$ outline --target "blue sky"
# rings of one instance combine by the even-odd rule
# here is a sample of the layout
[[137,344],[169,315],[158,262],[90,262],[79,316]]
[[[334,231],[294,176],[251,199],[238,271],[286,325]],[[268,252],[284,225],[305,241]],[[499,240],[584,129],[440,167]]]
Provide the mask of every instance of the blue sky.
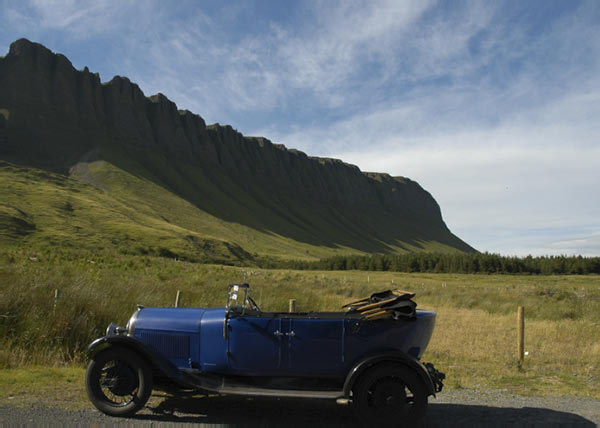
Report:
[[24,36],[68,57],[79,70],[86,65],[106,82],[117,74],[130,77],[148,96],[161,91],[180,106],[201,115],[209,123],[229,124],[246,135],[260,135],[313,155],[339,158],[367,170],[414,178],[437,199],[450,229],[479,250],[511,255],[576,254],[600,256],[600,1],[571,1],[336,1],[50,1],[0,0],[0,49],[7,53],[10,42]]

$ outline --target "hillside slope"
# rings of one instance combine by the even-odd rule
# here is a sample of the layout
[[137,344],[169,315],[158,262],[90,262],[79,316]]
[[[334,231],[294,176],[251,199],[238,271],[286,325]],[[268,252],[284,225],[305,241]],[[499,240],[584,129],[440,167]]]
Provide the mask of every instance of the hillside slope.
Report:
[[[137,85],[119,75],[103,85],[97,74],[75,70],[65,56],[53,53],[41,45],[21,39],[11,45],[9,53],[0,60],[0,158],[11,163],[2,165],[4,174],[16,182],[30,179],[34,168],[69,177],[70,192],[77,188],[73,180],[88,183],[87,191],[94,191],[119,202],[118,212],[136,212],[138,225],[163,231],[172,238],[181,232],[182,239],[221,243],[234,259],[250,254],[279,257],[312,258],[342,253],[358,253],[420,251],[474,251],[471,247],[451,233],[443,222],[439,207],[431,195],[410,179],[360,171],[357,167],[334,159],[314,158],[259,137],[245,137],[229,126],[206,125],[200,116],[179,109],[162,94],[146,97]],[[32,194],[27,192],[23,200],[15,199],[4,214],[20,210]],[[78,243],[78,232],[54,225],[51,229],[59,235],[69,234]],[[76,213],[81,218],[101,216],[94,205]],[[86,232],[109,237],[114,231],[107,229],[95,230]],[[190,244],[189,254],[202,253],[202,245]],[[41,238],[38,228],[28,231],[28,239]],[[164,248],[179,247],[166,238],[161,238]],[[15,191],[9,187],[2,190],[4,200]],[[44,211],[43,197],[35,210]],[[24,238],[11,235],[14,243]]]

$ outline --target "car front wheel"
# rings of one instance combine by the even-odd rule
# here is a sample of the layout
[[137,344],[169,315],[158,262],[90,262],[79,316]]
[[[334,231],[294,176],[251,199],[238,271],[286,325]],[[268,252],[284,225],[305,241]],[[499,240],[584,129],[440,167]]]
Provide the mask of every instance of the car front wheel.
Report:
[[356,385],[353,389],[353,404],[358,416],[365,426],[412,426],[419,422],[424,417],[427,407],[427,395],[425,385],[415,372],[402,366],[391,364],[384,364],[370,369],[358,380]]
[[136,353],[124,348],[109,348],[95,355],[89,362],[86,373],[86,387],[89,398],[96,408],[106,414],[113,416],[130,416],[144,406],[150,396],[152,389],[152,374],[146,362]]

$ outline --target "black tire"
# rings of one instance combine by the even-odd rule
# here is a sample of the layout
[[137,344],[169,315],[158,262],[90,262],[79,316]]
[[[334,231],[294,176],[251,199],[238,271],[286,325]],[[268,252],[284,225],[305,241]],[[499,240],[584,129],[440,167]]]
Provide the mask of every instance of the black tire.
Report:
[[396,364],[380,364],[370,369],[358,379],[352,390],[352,400],[354,409],[362,423],[366,426],[390,427],[407,426],[416,426],[423,418],[427,409],[427,394],[425,385],[416,373],[410,369]]
[[143,359],[136,353],[124,348],[112,347],[100,352],[93,357],[87,366],[86,377],[86,389],[89,398],[96,408],[107,415],[124,417],[132,415],[144,406],[149,398],[152,391],[153,383],[151,370]]

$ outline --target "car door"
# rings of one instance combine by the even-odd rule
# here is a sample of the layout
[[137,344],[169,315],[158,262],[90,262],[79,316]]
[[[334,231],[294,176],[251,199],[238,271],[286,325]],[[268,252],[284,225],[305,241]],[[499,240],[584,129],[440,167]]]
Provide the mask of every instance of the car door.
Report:
[[234,317],[228,320],[228,358],[230,368],[236,371],[243,371],[243,374],[261,376],[270,376],[278,374],[282,366],[281,343],[282,337],[281,318],[262,313],[254,315],[250,314]]
[[297,317],[289,317],[289,329],[285,329],[285,340],[288,346],[284,346],[282,363],[288,367],[292,374],[306,375],[315,374],[324,374],[333,375],[342,370],[343,364],[344,319],[326,319]]

